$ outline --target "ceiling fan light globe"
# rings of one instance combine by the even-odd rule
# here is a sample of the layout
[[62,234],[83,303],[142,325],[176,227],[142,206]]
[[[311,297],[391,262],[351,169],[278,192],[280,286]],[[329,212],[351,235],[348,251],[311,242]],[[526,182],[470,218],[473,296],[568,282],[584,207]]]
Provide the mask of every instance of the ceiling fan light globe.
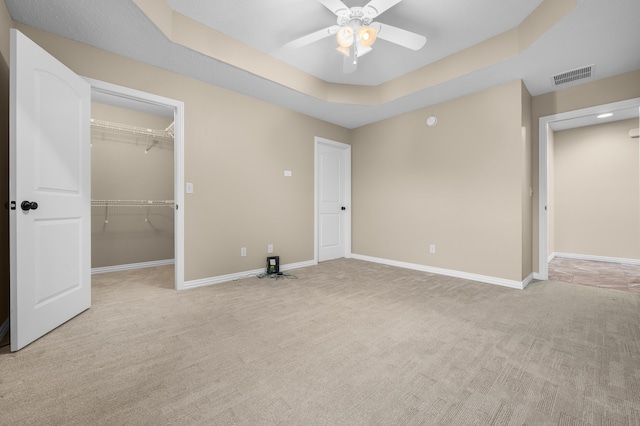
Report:
[[354,40],[354,33],[352,27],[343,27],[337,32],[336,37],[338,44],[342,47],[348,48],[353,44]]
[[360,39],[361,43],[364,47],[369,47],[373,45],[376,40],[377,36],[377,32],[374,28],[368,27],[361,27],[358,31],[358,35]]

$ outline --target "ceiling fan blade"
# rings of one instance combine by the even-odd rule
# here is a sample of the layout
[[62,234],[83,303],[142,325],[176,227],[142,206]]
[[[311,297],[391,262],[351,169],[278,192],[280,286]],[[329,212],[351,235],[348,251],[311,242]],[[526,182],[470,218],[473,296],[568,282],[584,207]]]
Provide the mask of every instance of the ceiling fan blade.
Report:
[[363,7],[363,11],[365,15],[373,19],[384,12],[398,3],[403,0],[372,0]]
[[361,44],[362,43],[357,42],[356,45],[356,50],[358,58],[359,58],[365,55],[373,50],[371,47],[366,47]]
[[351,57],[344,57],[343,68],[343,72],[346,73],[352,73],[356,71],[357,67],[357,61],[356,59],[355,61],[353,56],[349,56]]
[[302,37],[289,42],[284,45],[284,48],[298,48],[303,47],[312,43],[330,36],[335,35],[340,28],[338,25],[334,25],[315,32],[309,34]]
[[335,14],[337,15],[342,11],[349,11],[349,8],[340,0],[320,0],[318,1]]
[[427,40],[425,36],[418,34],[400,28],[377,22],[375,22],[370,25],[377,31],[377,38],[385,40],[413,50],[418,50],[423,47]]

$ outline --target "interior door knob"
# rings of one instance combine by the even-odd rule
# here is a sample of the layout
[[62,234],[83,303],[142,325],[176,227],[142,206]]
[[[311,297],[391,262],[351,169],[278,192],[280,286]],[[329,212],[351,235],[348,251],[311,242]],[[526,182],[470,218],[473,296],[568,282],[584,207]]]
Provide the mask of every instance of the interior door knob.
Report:
[[24,200],[21,204],[21,208],[23,211],[36,210],[38,207],[38,203],[36,202],[31,202]]
[[346,208],[347,207],[343,206],[341,208],[342,211],[346,210]]

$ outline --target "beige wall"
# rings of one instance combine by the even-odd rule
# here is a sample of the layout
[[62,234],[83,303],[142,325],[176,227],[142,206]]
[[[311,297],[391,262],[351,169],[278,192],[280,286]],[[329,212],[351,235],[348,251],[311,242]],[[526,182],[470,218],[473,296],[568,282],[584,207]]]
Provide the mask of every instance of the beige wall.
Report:
[[[78,74],[182,101],[185,105],[185,181],[194,183],[195,193],[185,195],[185,280],[192,280],[245,271],[264,267],[268,244],[274,244],[275,252],[284,264],[313,260],[313,204],[314,137],[318,136],[342,142],[348,142],[348,130],[283,108],[126,58],[19,24],[20,30]],[[248,247],[248,257],[240,257],[240,247]],[[292,170],[293,176],[289,178],[283,176],[283,170]]]
[[[9,90],[10,30],[12,22],[4,1],[0,3],[0,162],[7,172],[3,173],[0,182],[0,196],[2,200],[2,206],[9,198],[9,182],[8,177],[9,159],[8,153],[9,145]],[[10,302],[9,247],[9,212],[5,207],[1,208],[0,220],[1,224],[0,229],[0,275],[0,326],[8,319]]]
[[[523,243],[527,236],[523,223],[527,216],[523,209],[528,202],[523,200],[523,184],[528,186],[527,169],[527,144],[522,132],[524,108],[530,102],[520,82],[516,81],[458,99],[405,114],[352,131],[353,238],[352,251],[357,254],[519,281],[528,273],[523,261]],[[431,114],[438,116],[438,126],[426,127],[425,120]],[[429,244],[436,244],[436,254],[429,254]]]
[[556,132],[554,152],[554,180],[551,184],[555,190],[555,208],[553,212],[555,219],[555,252],[634,259],[640,259],[640,156],[638,139],[631,139],[628,134],[629,129],[638,127],[638,118]]
[[[92,127],[92,200],[174,200],[174,155],[172,139],[160,139],[145,153],[149,141],[146,136]],[[92,206],[91,266],[95,268],[170,259],[174,259],[174,211],[172,206],[146,207]],[[160,130],[167,128],[173,119],[97,103],[92,103],[92,118],[122,124]]]
[[532,102],[533,136],[533,183],[534,187],[533,210],[533,264],[534,271],[538,272],[539,266],[539,213],[538,193],[539,175],[539,135],[538,126],[540,118],[551,115],[640,97],[640,70],[631,72],[585,84],[534,97]]
[[521,120],[522,144],[521,177],[522,187],[521,191],[522,203],[522,247],[521,278],[524,279],[532,273],[532,191],[533,186],[532,181],[532,171],[531,167],[532,157],[532,123],[531,116],[532,98],[523,82],[521,82]]

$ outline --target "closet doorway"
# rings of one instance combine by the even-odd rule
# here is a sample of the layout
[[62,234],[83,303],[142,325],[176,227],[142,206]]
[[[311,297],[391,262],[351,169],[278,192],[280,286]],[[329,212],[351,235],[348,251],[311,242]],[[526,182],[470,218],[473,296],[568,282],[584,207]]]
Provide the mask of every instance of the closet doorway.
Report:
[[92,249],[92,274],[168,265],[174,265],[174,288],[180,290],[184,285],[183,200],[183,103],[107,83],[87,79],[92,87],[91,139],[92,147],[91,245]]

